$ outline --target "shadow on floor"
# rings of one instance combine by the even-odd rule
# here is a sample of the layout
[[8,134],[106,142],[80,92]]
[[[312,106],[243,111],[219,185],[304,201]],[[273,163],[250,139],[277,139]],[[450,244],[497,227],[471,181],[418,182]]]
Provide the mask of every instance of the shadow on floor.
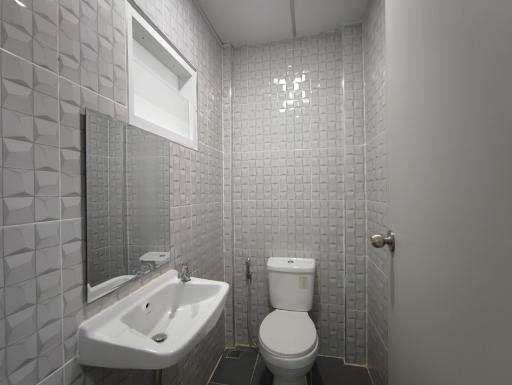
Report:
[[[239,355],[232,355],[229,350],[226,351],[217,368],[211,380],[209,385],[272,385],[273,378],[272,374],[266,367],[261,357],[255,350],[248,348],[240,348]],[[309,385],[371,385],[371,381],[366,368],[355,366],[345,365],[342,359],[319,356],[312,370],[307,377]]]

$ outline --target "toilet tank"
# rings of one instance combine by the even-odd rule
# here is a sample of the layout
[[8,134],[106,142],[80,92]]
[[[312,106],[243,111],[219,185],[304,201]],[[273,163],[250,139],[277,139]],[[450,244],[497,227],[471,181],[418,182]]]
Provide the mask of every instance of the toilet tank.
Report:
[[268,259],[267,264],[267,268],[269,280],[270,301],[273,308],[294,311],[307,311],[312,310],[314,286],[315,260],[307,258],[277,258],[273,257]]

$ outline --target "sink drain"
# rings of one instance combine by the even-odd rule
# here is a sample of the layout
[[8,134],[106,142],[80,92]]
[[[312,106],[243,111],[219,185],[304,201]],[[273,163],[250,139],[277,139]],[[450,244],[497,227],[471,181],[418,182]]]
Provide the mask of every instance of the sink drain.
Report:
[[156,342],[159,343],[163,342],[167,339],[167,335],[164,333],[159,333],[155,335],[151,338]]

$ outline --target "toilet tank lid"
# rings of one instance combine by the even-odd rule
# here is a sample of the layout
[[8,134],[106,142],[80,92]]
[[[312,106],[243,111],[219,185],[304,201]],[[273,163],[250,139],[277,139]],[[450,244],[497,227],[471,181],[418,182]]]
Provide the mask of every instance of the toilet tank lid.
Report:
[[295,273],[303,274],[304,273],[313,273],[315,270],[315,260],[310,258],[292,258],[270,257],[267,262],[267,269],[270,271],[280,272]]

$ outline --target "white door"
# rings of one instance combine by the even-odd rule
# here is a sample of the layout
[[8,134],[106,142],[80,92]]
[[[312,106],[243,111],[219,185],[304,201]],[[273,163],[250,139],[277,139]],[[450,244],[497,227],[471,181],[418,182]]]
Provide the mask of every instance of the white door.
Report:
[[392,262],[390,318],[390,385],[512,385],[512,0],[386,0],[386,41],[387,89],[386,121],[388,140],[390,204],[389,221],[397,237],[396,251]]

